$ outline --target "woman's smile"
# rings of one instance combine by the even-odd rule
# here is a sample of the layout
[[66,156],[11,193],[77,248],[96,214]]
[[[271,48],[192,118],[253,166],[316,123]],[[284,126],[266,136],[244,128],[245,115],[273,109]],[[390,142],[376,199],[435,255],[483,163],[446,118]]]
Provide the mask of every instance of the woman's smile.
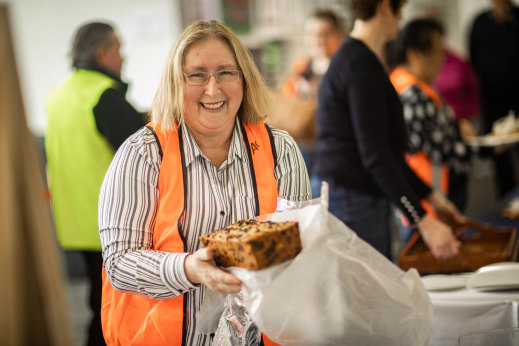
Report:
[[201,102],[200,103],[202,107],[209,111],[218,111],[222,109],[225,102],[226,101],[221,101],[219,102],[215,102],[211,103]]

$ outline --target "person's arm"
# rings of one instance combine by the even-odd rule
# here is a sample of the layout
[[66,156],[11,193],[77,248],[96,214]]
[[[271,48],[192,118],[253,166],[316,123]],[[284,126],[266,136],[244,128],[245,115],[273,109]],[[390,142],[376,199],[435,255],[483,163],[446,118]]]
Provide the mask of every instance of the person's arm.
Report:
[[[353,125],[359,152],[363,166],[373,178],[386,197],[402,210],[412,224],[417,222],[426,214],[420,204],[420,198],[407,178],[403,168],[406,164],[402,161],[398,163],[395,158],[395,154],[392,150],[393,145],[389,129],[389,121],[402,121],[397,114],[388,114],[388,108],[391,103],[388,99],[387,91],[390,83],[386,76],[381,73],[380,67],[365,64],[365,62],[358,62],[357,66],[353,65],[345,72],[352,79],[346,83],[348,86],[346,92],[350,106],[351,120]],[[395,91],[394,97],[398,103],[398,97]],[[399,137],[399,133],[391,134]],[[402,131],[406,131],[403,126]]]
[[116,154],[107,173],[100,192],[99,207],[99,225],[105,271],[113,287],[120,291],[143,295],[150,298],[165,299],[184,293],[196,287],[188,278],[184,269],[184,263],[188,253],[168,253],[153,250],[153,236],[151,229],[159,198],[158,181],[160,162],[159,148],[151,131],[144,127],[124,143]]
[[308,175],[305,164],[298,147],[292,137],[286,132],[275,128],[271,128],[277,155],[278,163],[275,169],[275,175],[278,187],[279,198],[295,201],[305,201],[311,199],[311,190]]
[[440,193],[435,191],[427,197],[427,201],[430,203],[439,219],[454,229],[456,229],[462,226],[466,223],[467,219],[457,208],[453,203]]
[[416,225],[423,240],[432,253],[434,257],[441,260],[451,258],[457,255],[461,244],[455,237],[450,227],[446,224],[427,215],[425,215]]
[[461,244],[455,237],[451,229],[460,230],[462,226],[466,223],[466,217],[461,214],[452,202],[447,199],[441,194],[437,192],[433,192],[428,196],[427,200],[433,208],[439,220],[434,219],[428,215],[423,218],[416,224],[424,241],[436,258],[441,259],[445,259],[450,258],[458,254],[459,248]]
[[145,116],[137,111],[126,99],[124,91],[118,89],[108,88],[101,96],[93,111],[97,127],[99,131],[108,141],[116,151],[125,140],[143,126],[145,125]]

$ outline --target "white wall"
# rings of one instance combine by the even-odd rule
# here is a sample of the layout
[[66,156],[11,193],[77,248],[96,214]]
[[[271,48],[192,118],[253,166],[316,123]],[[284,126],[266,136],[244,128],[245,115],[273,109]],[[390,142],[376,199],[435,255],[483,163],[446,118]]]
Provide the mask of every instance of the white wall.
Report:
[[[79,25],[91,20],[108,20],[115,24],[122,42],[122,50],[127,59],[123,68],[123,79],[130,83],[128,98],[140,112],[148,110],[170,47],[181,31],[181,17],[178,0],[0,0],[9,4],[11,16],[11,26],[14,34],[15,52],[17,56],[29,127],[36,135],[43,135],[45,128],[45,117],[44,108],[45,96],[50,88],[63,80],[70,71],[70,61],[68,54],[73,34]],[[428,4],[441,4],[446,10],[446,18],[448,30],[448,43],[461,54],[466,54],[468,33],[475,15],[490,6],[490,0],[409,0],[405,8],[405,15],[419,15],[420,8]],[[291,15],[302,14],[295,11]],[[512,0],[517,5],[519,0]]]
[[172,44],[181,31],[179,2],[171,0],[27,0],[3,0],[9,5],[11,24],[14,38],[15,50],[21,81],[29,127],[37,135],[43,135],[45,128],[45,114],[44,109],[45,97],[49,89],[64,79],[71,70],[69,54],[72,37],[79,26],[88,21],[95,20],[107,20],[114,24],[122,42],[122,52],[125,58],[122,75],[122,79],[130,83],[128,98],[138,110],[145,111],[149,109],[167,55]]

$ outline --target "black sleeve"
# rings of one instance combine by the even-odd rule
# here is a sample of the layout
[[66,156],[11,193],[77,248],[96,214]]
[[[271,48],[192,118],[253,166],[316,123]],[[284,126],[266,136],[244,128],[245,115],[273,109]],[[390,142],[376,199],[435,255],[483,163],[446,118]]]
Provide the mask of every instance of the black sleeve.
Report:
[[409,183],[413,188],[419,199],[425,199],[433,190],[417,176],[414,170],[410,168],[406,163],[403,167],[403,173]]
[[124,92],[120,90],[109,88],[101,96],[98,103],[94,108],[93,111],[97,127],[99,131],[109,142],[115,150],[132,134],[146,124],[145,115],[137,111],[125,98]]
[[[390,135],[398,136],[398,134],[389,134],[389,123],[396,114],[390,114],[387,106],[390,102],[387,97],[392,97],[386,92],[390,86],[386,75],[380,72],[380,68],[361,62],[361,66],[351,66],[350,73],[352,87],[348,88],[348,98],[350,102],[351,117],[362,162],[386,197],[403,211],[412,224],[418,222],[426,213],[420,202],[421,194],[425,192],[426,185],[415,176],[405,162],[396,160],[392,149],[392,139]],[[399,98],[395,91],[394,97]]]

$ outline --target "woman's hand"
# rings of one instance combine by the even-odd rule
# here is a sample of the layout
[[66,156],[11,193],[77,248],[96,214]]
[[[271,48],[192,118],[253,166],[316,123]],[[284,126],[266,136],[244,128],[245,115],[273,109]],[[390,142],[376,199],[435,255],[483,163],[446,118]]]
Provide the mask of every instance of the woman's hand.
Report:
[[198,250],[194,253],[186,257],[184,266],[187,277],[193,284],[203,284],[212,290],[218,293],[238,293],[241,289],[241,282],[237,277],[218,268],[214,262],[212,250],[208,248],[203,248]]
[[427,199],[432,206],[438,218],[452,228],[457,229],[466,224],[467,220],[465,216],[461,214],[455,205],[441,194],[435,191]]
[[440,221],[434,219],[428,215],[426,215],[416,224],[425,243],[432,253],[435,258],[441,260],[452,258],[458,255],[460,243],[455,237],[450,227]]

